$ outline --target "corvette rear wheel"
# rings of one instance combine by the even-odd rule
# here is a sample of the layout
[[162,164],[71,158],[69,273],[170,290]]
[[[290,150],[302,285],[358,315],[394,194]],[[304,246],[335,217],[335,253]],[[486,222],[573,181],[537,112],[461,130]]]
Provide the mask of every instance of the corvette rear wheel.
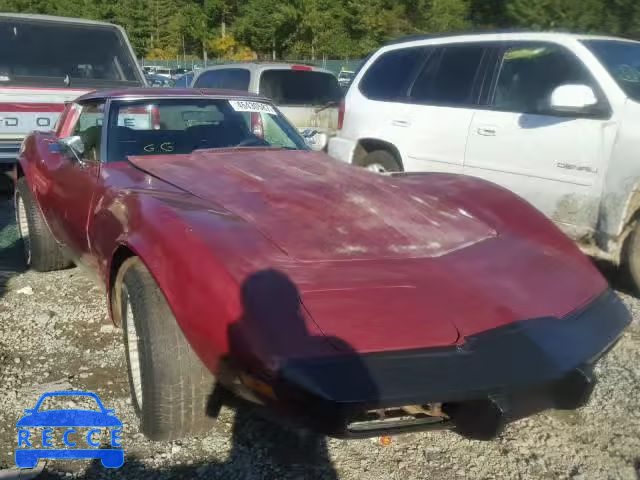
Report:
[[63,269],[69,267],[70,263],[65,257],[62,249],[52,235],[32,197],[25,178],[21,176],[18,180],[15,192],[15,203],[16,221],[24,250],[24,257],[26,265],[35,270],[43,272]]
[[185,338],[163,294],[150,273],[138,257],[131,257],[125,261],[119,271],[114,284],[114,298],[118,302],[116,315],[120,317],[124,332],[124,341],[132,402],[141,422],[142,432],[152,440],[172,440],[198,433],[211,428],[213,420],[206,415],[207,400],[213,389],[215,379],[199,359]]

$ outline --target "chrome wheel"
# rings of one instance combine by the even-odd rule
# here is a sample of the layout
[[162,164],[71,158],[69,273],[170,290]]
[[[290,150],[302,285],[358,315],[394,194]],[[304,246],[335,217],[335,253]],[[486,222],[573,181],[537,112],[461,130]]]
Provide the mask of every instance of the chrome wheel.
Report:
[[370,171],[377,173],[387,173],[387,169],[382,165],[378,163],[374,163],[367,165],[365,168]]
[[16,221],[18,228],[20,237],[23,243],[25,259],[27,265],[30,265],[31,261],[31,248],[29,227],[26,209],[21,195],[17,194],[16,199]]
[[133,388],[133,392],[134,400],[137,405],[138,409],[142,410],[143,401],[141,368],[139,350],[139,339],[136,328],[133,311],[131,305],[128,294],[124,293],[125,298],[123,315],[126,323],[127,343],[127,350],[130,369],[131,381]]

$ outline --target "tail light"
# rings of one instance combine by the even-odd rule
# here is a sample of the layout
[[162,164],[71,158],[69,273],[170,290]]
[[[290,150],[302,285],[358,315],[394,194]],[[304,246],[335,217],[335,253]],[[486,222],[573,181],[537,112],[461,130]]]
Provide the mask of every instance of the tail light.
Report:
[[344,119],[345,113],[345,102],[344,98],[341,100],[339,104],[338,119],[338,128],[339,130],[343,128]]
[[251,132],[257,137],[264,140],[264,130],[263,126],[262,117],[260,113],[256,112],[251,112]]

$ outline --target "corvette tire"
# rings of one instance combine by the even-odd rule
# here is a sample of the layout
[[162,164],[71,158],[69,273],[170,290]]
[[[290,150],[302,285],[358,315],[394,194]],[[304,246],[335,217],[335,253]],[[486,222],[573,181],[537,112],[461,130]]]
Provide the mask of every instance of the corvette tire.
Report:
[[194,352],[184,336],[163,294],[150,273],[138,257],[132,257],[123,262],[113,287],[121,289],[113,295],[118,302],[116,315],[120,316],[124,333],[124,340],[130,388],[133,406],[141,421],[142,432],[151,440],[173,440],[195,434],[211,428],[213,421],[206,413],[208,396],[212,393],[215,379]]
[[62,248],[56,241],[52,235],[32,197],[25,178],[21,176],[18,180],[14,196],[16,217],[16,221],[20,237],[23,244],[25,264],[37,271],[44,272],[68,268],[71,264],[64,254]]
[[370,170],[378,173],[399,172],[402,170],[397,160],[393,154],[386,150],[376,150],[367,154],[361,161],[361,166],[368,170]]

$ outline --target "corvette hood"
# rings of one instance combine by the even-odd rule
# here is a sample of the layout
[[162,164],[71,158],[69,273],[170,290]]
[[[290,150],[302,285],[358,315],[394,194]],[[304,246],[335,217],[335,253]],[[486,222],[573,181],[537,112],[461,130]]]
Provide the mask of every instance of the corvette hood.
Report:
[[340,260],[364,260],[368,259],[438,257],[495,236],[496,232],[489,226],[449,201],[432,197],[427,200],[407,192],[390,178],[381,176],[332,160],[323,154],[303,151],[252,149],[198,151],[190,155],[131,157],[130,161],[139,168],[199,197],[223,207],[251,224],[293,259],[308,262]]

